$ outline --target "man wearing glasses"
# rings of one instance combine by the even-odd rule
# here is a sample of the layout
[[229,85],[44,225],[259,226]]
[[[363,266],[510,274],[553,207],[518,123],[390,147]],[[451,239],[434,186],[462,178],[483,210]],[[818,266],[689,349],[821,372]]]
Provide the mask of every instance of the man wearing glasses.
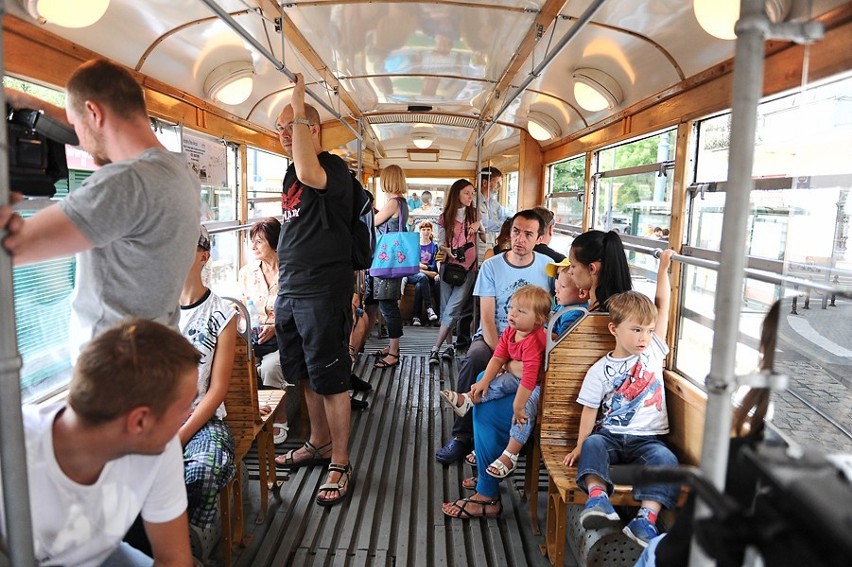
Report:
[[290,104],[281,111],[275,126],[284,152],[293,159],[283,182],[282,207],[283,218],[278,246],[279,266],[279,290],[275,308],[275,324],[282,370],[286,381],[307,380],[305,393],[311,427],[310,438],[304,445],[276,459],[279,465],[290,468],[328,463],[327,483],[320,487],[316,500],[319,505],[328,506],[338,503],[348,495],[352,472],[348,451],[350,428],[350,364],[348,341],[351,325],[351,299],[354,282],[351,258],[352,179],[345,162],[340,158],[322,150],[320,139],[321,126],[318,111],[304,102],[305,90],[304,77],[297,73]]

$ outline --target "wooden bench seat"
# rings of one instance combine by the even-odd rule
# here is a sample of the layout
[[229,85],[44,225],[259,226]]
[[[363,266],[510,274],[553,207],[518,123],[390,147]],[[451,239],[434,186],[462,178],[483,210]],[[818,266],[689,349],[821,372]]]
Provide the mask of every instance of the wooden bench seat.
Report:
[[[256,439],[258,458],[261,504],[256,523],[262,524],[265,520],[270,488],[277,496],[280,485],[277,479],[271,415],[284,397],[284,390],[258,390],[257,372],[247,330],[237,333],[233,365],[225,401],[226,416],[225,421],[231,429],[235,445],[234,460],[238,473],[220,492],[219,499],[222,526],[223,564],[227,566],[231,564],[233,546],[242,543],[244,532],[244,513],[242,485],[239,472],[242,463]],[[239,302],[227,297],[242,313],[245,321],[248,317],[247,309]],[[262,416],[260,410],[263,405],[268,405],[272,411]]]
[[[566,467],[562,464],[565,456],[576,445],[582,408],[577,399],[585,374],[594,363],[615,347],[615,341],[608,329],[609,315],[600,313],[589,313],[561,340],[549,346],[543,383],[537,447],[532,451],[534,460],[530,466],[537,473],[539,455],[548,473],[548,490],[545,540],[547,554],[552,564],[563,565],[568,506],[585,504],[588,495],[576,486],[577,467]],[[667,443],[683,464],[697,464],[701,449],[700,442],[703,429],[705,397],[699,389],[681,377],[666,371],[664,375],[671,433],[666,438]],[[632,496],[632,485],[616,485],[610,500],[614,506],[640,506]],[[537,482],[531,484],[528,479],[529,498],[531,505],[537,498]],[[679,506],[685,500],[686,492],[684,488],[679,499]]]

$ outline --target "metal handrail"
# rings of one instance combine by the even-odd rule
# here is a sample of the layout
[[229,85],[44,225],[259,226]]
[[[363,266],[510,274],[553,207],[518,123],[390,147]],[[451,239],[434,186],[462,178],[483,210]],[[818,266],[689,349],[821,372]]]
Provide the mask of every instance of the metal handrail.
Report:
[[[806,290],[819,292],[852,299],[852,288],[837,287],[792,276],[779,275],[764,271],[746,267],[743,273],[748,278],[797,290]],[[672,254],[672,260],[687,265],[719,271],[721,266],[721,262],[682,254]],[[623,238],[622,241],[623,247],[627,250],[658,257],[662,250],[656,247],[646,246],[632,242]],[[580,233],[575,230],[561,230],[560,233],[572,236],[576,236]]]
[[475,142],[476,146],[480,146],[486,135],[512,103],[535,80],[539,78],[541,74],[548,65],[561,51],[586,25],[606,0],[595,0],[577,20],[575,24],[571,27],[550,52],[546,54],[540,64],[533,69],[530,74],[515,90],[512,95],[506,98],[504,103],[481,133]]
[[[215,0],[200,0],[206,5],[228,26],[257,51],[261,55],[269,61],[277,70],[281,72],[291,80],[295,82],[295,74],[287,68],[283,62],[279,60],[261,44],[225,10],[221,8]],[[318,104],[327,111],[353,133],[359,142],[363,142],[363,138],[360,133],[353,128],[334,108],[311,91],[306,89],[306,93]],[[283,29],[281,32],[283,38]]]

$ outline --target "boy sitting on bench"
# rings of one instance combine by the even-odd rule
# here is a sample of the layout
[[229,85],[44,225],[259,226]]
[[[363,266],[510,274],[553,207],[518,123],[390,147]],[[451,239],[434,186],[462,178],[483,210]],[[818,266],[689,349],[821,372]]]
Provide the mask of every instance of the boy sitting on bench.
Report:
[[[617,341],[615,349],[592,366],[585,377],[577,401],[584,406],[581,418],[577,445],[562,461],[567,466],[578,466],[577,485],[589,494],[589,498],[580,516],[581,523],[585,529],[596,529],[618,524],[620,520],[608,498],[614,487],[608,473],[612,464],[635,463],[656,466],[674,466],[678,460],[659,438],[669,431],[663,380],[663,362],[668,350],[664,340],[667,331],[670,294],[669,267],[673,250],[666,250],[661,254],[656,287],[656,306],[642,293],[627,291],[610,297],[607,302],[610,318],[609,329]],[[679,491],[676,485],[651,485],[634,488],[633,495],[641,504],[638,514],[622,531],[644,548],[657,533],[656,520],[661,507],[674,508]]]

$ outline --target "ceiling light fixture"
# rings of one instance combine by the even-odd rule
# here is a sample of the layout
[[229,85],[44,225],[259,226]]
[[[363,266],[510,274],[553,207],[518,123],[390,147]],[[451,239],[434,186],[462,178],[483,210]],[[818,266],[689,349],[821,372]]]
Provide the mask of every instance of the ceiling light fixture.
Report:
[[433,127],[429,124],[417,124],[412,130],[411,137],[412,135],[412,142],[417,148],[426,149],[430,147],[436,138],[436,135]]
[[587,111],[593,112],[607,109],[611,110],[623,100],[623,93],[621,87],[614,78],[600,70],[591,68],[581,68],[575,70],[573,74],[574,84],[574,95],[578,104]]
[[537,141],[547,141],[561,136],[561,130],[557,122],[548,115],[540,112],[533,111],[528,113],[527,122],[527,129],[530,135]]
[[237,105],[248,99],[252,92],[254,71],[251,61],[232,61],[219,66],[209,73],[204,84],[204,90],[207,97],[228,105]]
[[21,0],[28,14],[42,24],[49,23],[68,28],[80,28],[90,26],[99,20],[105,14],[111,0]]
[[[722,40],[732,40],[736,38],[735,25],[739,17],[741,0],[693,0],[693,8],[696,19],[702,28],[709,34]],[[768,18],[773,23],[782,22],[788,16],[791,6],[791,0],[765,0],[765,7]]]

